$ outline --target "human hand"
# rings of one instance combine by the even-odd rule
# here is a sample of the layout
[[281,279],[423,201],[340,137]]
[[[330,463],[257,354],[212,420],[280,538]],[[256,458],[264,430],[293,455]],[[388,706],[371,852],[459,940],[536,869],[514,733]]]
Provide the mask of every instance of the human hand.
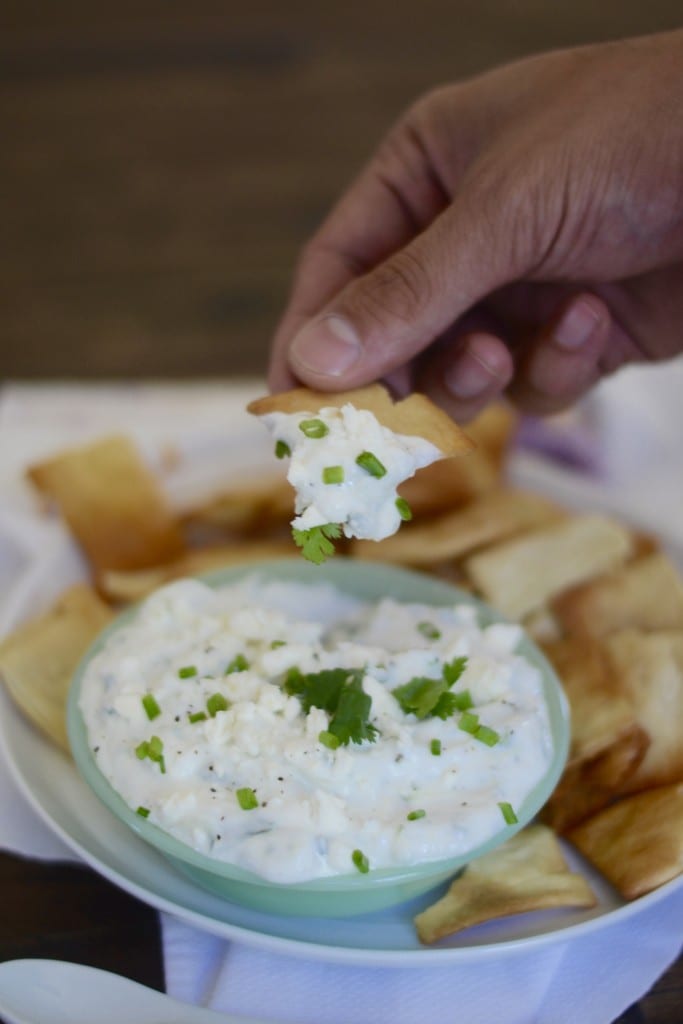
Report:
[[427,94],[406,113],[303,251],[289,303],[274,340],[269,382],[274,391],[302,382],[319,390],[341,390],[384,377],[399,394],[418,388],[464,422],[505,390],[523,409],[542,415],[572,403],[602,376],[631,361],[665,359],[683,349],[683,30],[668,34],[545,54]]

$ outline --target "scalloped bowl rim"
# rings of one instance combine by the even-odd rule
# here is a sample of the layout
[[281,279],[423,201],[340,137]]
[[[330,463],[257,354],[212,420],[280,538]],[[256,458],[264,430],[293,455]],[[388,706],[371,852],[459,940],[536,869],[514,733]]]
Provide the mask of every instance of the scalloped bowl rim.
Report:
[[[86,728],[78,703],[82,681],[90,662],[112,634],[127,624],[137,613],[139,603],[123,611],[98,635],[79,663],[69,690],[67,705],[67,727],[72,754],[79,774],[107,808],[137,835],[164,855],[214,877],[279,891],[338,894],[367,891],[368,886],[383,888],[433,878],[435,885],[481,855],[495,848],[530,822],[549,798],[563,771],[568,754],[570,737],[569,706],[557,676],[544,655],[525,633],[516,650],[541,670],[544,695],[549,714],[553,753],[548,769],[517,810],[518,823],[505,825],[486,841],[455,857],[408,866],[372,869],[368,872],[329,876],[297,883],[275,883],[236,865],[204,855],[142,817],[128,805],[100,771],[88,743]],[[250,577],[264,577],[264,581],[329,583],[352,595],[369,600],[390,596],[404,603],[423,603],[437,605],[464,603],[478,608],[480,625],[509,621],[483,602],[449,582],[408,569],[378,562],[368,562],[337,556],[334,561],[317,568],[296,558],[247,563],[195,576],[211,587],[220,587]]]

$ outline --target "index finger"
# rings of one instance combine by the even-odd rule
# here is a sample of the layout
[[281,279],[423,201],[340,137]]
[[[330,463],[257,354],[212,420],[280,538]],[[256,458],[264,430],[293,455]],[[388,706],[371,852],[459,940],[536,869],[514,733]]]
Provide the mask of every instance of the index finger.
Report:
[[292,387],[295,381],[287,362],[287,352],[292,339],[306,321],[315,315],[351,280],[365,273],[404,245],[430,223],[449,202],[448,193],[435,173],[416,107],[391,132],[369,163],[334,207],[320,228],[303,250],[287,307],[274,337],[268,381],[272,391]]

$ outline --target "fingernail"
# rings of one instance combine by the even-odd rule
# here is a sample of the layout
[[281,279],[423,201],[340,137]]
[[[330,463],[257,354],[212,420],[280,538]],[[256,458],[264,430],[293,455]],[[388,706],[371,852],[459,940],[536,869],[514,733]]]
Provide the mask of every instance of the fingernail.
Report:
[[340,376],[350,369],[361,355],[362,346],[353,326],[344,318],[333,314],[306,325],[293,340],[289,356],[294,367],[317,374],[335,377]]
[[455,364],[447,368],[444,375],[444,383],[453,396],[459,399],[470,399],[481,394],[490,388],[494,374],[491,369],[482,360],[472,353],[465,352]]
[[602,319],[601,313],[591,302],[584,300],[576,300],[569,308],[559,321],[553,331],[553,338],[559,347],[571,351],[578,349],[588,342],[600,324]]

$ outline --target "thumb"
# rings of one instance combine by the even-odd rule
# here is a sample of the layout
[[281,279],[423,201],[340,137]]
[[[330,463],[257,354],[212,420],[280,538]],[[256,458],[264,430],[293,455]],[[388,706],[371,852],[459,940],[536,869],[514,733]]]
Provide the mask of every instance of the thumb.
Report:
[[[288,358],[291,370],[302,383],[325,391],[357,386],[387,375],[426,348],[462,314],[491,291],[518,277],[531,263],[523,258],[518,225],[520,218],[507,215],[499,191],[495,210],[490,209],[492,202],[478,189],[464,189],[451,206],[436,218],[426,230],[371,271],[349,283],[326,307],[300,329],[291,342]],[[519,197],[514,205],[519,211]]]

